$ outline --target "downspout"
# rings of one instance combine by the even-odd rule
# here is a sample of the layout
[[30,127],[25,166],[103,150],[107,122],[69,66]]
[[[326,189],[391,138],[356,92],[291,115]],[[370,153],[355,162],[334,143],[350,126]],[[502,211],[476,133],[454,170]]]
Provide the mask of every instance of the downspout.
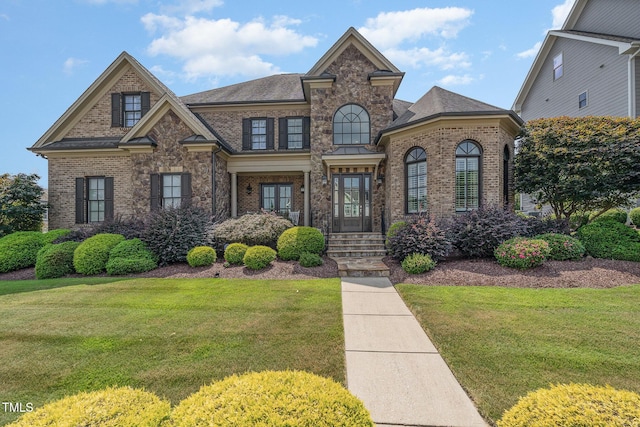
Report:
[[217,150],[213,150],[212,153],[211,163],[212,169],[211,181],[212,189],[212,214],[215,222],[217,212],[216,195],[216,154],[223,150],[218,146]]
[[631,119],[636,118],[637,114],[637,107],[636,102],[637,92],[636,88],[637,84],[636,80],[635,65],[636,65],[634,60],[640,53],[640,44],[636,43],[633,43],[632,46],[636,47],[635,52],[629,55],[628,66],[628,114]]

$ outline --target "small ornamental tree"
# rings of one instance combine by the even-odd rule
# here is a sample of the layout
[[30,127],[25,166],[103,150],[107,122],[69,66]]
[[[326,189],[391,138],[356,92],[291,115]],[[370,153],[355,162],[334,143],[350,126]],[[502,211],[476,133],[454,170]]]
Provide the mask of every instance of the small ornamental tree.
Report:
[[47,206],[42,203],[42,197],[44,190],[36,183],[40,177],[36,174],[29,174],[20,173],[14,176],[6,174],[0,176],[0,236],[17,231],[39,231],[42,225],[43,216]]
[[559,117],[530,121],[523,127],[515,161],[515,190],[531,194],[538,203],[550,205],[558,221],[567,220],[574,212],[595,210],[592,220],[613,207],[624,205],[640,191],[640,137],[640,119],[604,117],[582,117],[578,118]]

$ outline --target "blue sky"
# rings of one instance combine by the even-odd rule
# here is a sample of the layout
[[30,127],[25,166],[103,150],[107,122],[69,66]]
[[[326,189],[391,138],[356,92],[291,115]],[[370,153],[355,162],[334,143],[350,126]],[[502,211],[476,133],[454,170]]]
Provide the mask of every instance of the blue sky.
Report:
[[504,108],[510,108],[547,31],[561,26],[574,0],[396,0],[324,0],[320,2],[279,0],[0,0],[0,173],[39,173],[43,187],[47,185],[47,162],[27,150],[93,82],[121,52],[126,50],[180,96],[277,73],[307,72],[349,27],[354,27],[406,74],[396,97],[414,102],[434,85]]

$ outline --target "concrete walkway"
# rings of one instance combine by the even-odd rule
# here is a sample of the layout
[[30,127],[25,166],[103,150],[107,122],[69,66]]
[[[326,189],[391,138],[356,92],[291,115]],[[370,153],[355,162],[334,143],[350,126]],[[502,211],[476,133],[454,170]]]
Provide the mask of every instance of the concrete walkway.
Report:
[[471,427],[486,427],[486,424],[429,339],[387,278],[344,277],[342,281],[342,295],[345,337],[347,377],[348,389],[363,401],[378,427],[402,426],[407,427],[442,426]]

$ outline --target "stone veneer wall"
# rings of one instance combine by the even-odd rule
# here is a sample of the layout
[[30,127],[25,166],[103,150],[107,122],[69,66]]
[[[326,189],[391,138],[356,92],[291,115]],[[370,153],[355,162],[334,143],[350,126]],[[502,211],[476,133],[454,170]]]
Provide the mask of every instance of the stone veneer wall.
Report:
[[151,88],[146,85],[143,79],[142,80],[131,68],[123,74],[116,84],[101,93],[98,101],[90,110],[69,132],[66,136],[70,138],[79,137],[89,138],[92,137],[123,137],[131,128],[111,127],[111,93],[138,92],[151,92],[150,99],[152,107],[159,99],[159,95],[151,91]]
[[[336,76],[336,80],[331,88],[311,89],[311,155],[312,169],[310,177],[312,185],[311,203],[312,225],[322,227],[325,221],[331,222],[331,181],[325,186],[318,185],[326,172],[322,162],[322,154],[331,152],[340,147],[333,144],[333,116],[338,109],[347,103],[355,103],[364,107],[369,114],[371,123],[370,133],[372,142],[377,134],[393,120],[393,88],[389,86],[372,86],[368,80],[368,74],[376,71],[376,67],[354,46],[349,46],[325,71]],[[383,189],[374,185],[372,221],[374,231],[381,231],[380,220],[383,209]],[[377,147],[367,146],[375,151]]]
[[230,217],[231,192],[230,189],[231,186],[230,177],[227,171],[227,162],[221,155],[217,154],[216,157],[216,169],[215,173],[216,189],[216,204],[215,221],[221,221]]
[[[414,147],[422,147],[427,153],[427,195],[428,211],[437,216],[449,216],[455,214],[455,152],[458,144],[466,139],[475,140],[483,150],[481,163],[482,185],[482,203],[486,205],[501,205],[503,198],[503,156],[505,144],[513,154],[514,138],[509,132],[500,127],[496,120],[483,122],[476,121],[465,124],[446,124],[434,125],[415,132],[393,137],[387,144],[387,177],[393,177],[386,180],[386,195],[390,220],[387,225],[406,217],[405,197],[406,191],[406,183],[404,159],[408,151]],[[513,201],[513,193],[509,198]]]

